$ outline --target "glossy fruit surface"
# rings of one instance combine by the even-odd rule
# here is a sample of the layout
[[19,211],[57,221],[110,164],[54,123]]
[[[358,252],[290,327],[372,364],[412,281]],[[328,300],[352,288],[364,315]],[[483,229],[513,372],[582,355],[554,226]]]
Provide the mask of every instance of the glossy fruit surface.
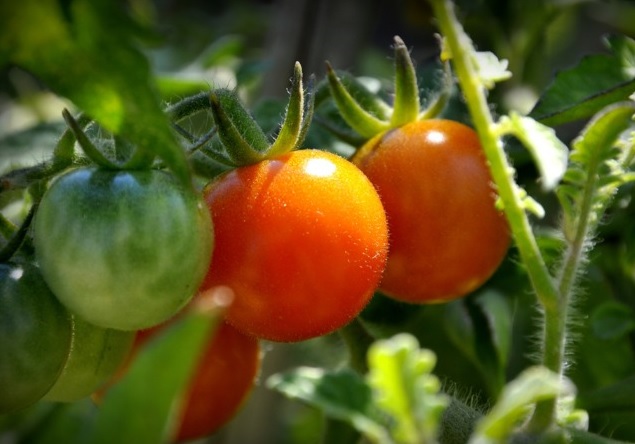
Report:
[[135,336],[135,332],[122,331],[98,327],[88,323],[75,316],[72,316],[73,334],[69,356],[59,377],[44,399],[49,401],[66,402],[73,402],[89,396],[110,378],[122,364],[130,352]]
[[207,186],[203,192],[214,221],[216,247],[211,266],[201,290],[222,288],[233,300],[226,313],[227,321],[245,333],[275,341],[299,341],[332,332],[349,322],[368,302],[378,283],[385,265],[387,250],[387,223],[380,199],[368,179],[352,164],[339,156],[319,150],[300,150],[231,171]]
[[59,299],[68,309],[88,322],[106,328],[133,330],[149,327],[164,321],[180,310],[193,296],[208,268],[213,242],[209,213],[197,194],[181,186],[172,175],[159,170],[129,171],[115,171],[92,168],[80,168],[60,176],[44,195],[35,219],[34,234],[36,253],[45,280]]
[[11,412],[28,406],[40,400],[54,384],[61,372],[70,350],[72,330],[69,314],[50,291],[35,266],[28,264],[0,264],[0,414]]
[[496,196],[488,168],[477,134],[470,128],[458,122],[438,119],[413,122],[373,138],[354,156],[353,161],[367,176],[379,192],[389,221],[390,237],[390,248],[387,266],[380,287],[383,292],[397,299],[409,302],[442,302],[463,296],[479,287],[493,274],[505,256],[510,240],[509,230],[503,214],[495,208]]

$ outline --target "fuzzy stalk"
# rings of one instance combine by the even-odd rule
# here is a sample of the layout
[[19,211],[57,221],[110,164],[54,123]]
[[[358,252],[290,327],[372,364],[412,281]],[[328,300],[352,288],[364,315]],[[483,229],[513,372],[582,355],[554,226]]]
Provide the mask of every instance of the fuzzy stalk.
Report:
[[452,57],[452,63],[486,156],[497,191],[503,205],[508,222],[517,247],[539,300],[546,310],[555,311],[558,306],[558,290],[541,254],[523,205],[521,192],[514,179],[515,171],[508,162],[497,127],[490,112],[486,96],[486,90],[480,79],[472,60],[474,49],[471,41],[454,15],[453,6],[449,0],[430,0],[440,29],[445,38]]
[[[514,179],[514,172],[504,152],[497,126],[490,112],[486,96],[486,89],[479,76],[473,60],[475,50],[471,41],[454,15],[453,6],[450,0],[430,0],[440,29],[446,40],[456,74],[482,145],[516,245],[538,300],[544,311],[544,333],[543,364],[549,369],[561,375],[563,367],[568,299],[560,296],[562,289],[567,291],[572,282],[570,278],[577,268],[579,254],[573,251],[565,263],[572,263],[564,268],[559,284],[551,275],[541,254],[522,203],[520,190]],[[534,425],[544,431],[555,423],[555,401],[550,401],[540,405]]]

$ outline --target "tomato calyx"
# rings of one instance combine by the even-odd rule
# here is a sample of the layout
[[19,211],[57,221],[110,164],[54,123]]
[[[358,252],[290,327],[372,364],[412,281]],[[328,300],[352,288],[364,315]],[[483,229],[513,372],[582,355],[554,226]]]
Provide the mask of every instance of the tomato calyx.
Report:
[[275,140],[271,144],[262,129],[241,103],[237,95],[234,91],[226,89],[217,89],[211,92],[209,96],[212,114],[216,125],[218,135],[223,147],[216,146],[214,150],[207,150],[206,154],[218,161],[229,166],[238,167],[252,164],[284,154],[298,148],[302,143],[306,135],[312,118],[314,105],[313,78],[311,77],[306,88],[303,87],[303,76],[300,62],[295,63],[289,100],[286,111],[285,117]]
[[[67,109],[64,109],[62,114],[69,128],[75,137],[78,143],[88,158],[93,162],[101,167],[108,169],[138,169],[150,167],[154,159],[154,155],[150,150],[142,148],[138,146],[133,149],[126,158],[120,161],[111,159],[91,141],[80,124],[71,114]],[[123,141],[115,139],[115,143],[121,144]]]
[[413,62],[405,44],[399,36],[394,36],[395,69],[394,74],[394,101],[392,106],[384,102],[373,93],[358,82],[352,81],[337,74],[331,65],[327,61],[327,77],[330,93],[342,117],[346,123],[366,140],[392,129],[414,121],[432,118],[438,115],[445,105],[449,96],[452,84],[447,62],[444,63],[444,83],[439,95],[422,110],[419,97],[419,87]]

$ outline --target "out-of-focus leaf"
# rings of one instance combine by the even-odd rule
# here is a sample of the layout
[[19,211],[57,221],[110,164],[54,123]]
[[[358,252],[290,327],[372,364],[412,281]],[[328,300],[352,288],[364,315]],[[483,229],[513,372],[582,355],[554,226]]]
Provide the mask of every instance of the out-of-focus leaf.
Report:
[[633,49],[635,45],[633,40],[623,36],[615,36],[607,42],[614,54],[606,55],[594,55],[585,57],[574,67],[560,72],[544,93],[529,115],[534,118],[549,126],[553,126],[590,117],[607,105],[628,98],[635,90],[635,66],[633,62]]
[[552,399],[563,394],[573,393],[573,386],[558,375],[543,367],[530,367],[522,372],[517,378],[507,384],[498,400],[489,413],[480,420],[469,442],[471,444],[483,444],[506,443],[509,435],[522,419],[528,414],[535,403],[542,400]]
[[492,344],[493,344],[496,351],[500,367],[505,368],[509,356],[512,338],[512,326],[513,316],[510,305],[503,295],[496,291],[492,290],[488,290],[476,296],[475,301],[482,310],[482,312],[487,321]]
[[170,443],[176,428],[179,409],[183,392],[197,361],[201,349],[218,317],[207,314],[195,313],[179,321],[151,341],[137,357],[126,376],[107,393],[90,433],[88,443],[93,444],[131,443],[144,444]]
[[607,302],[598,307],[593,313],[591,319],[591,326],[595,335],[602,339],[608,340],[620,338],[631,331],[635,330],[635,314],[631,308],[625,305],[617,302]]
[[299,400],[324,411],[327,416],[347,422],[351,424],[375,443],[390,443],[386,430],[383,425],[374,418],[372,412],[372,394],[371,390],[362,377],[350,370],[343,370],[331,373],[319,368],[299,367],[289,372],[273,375],[266,381],[269,387],[282,393],[289,398]]
[[624,379],[613,384],[585,393],[579,394],[576,400],[577,406],[592,412],[624,410],[635,410],[635,375]]
[[436,363],[436,357],[432,351],[420,348],[415,336],[407,334],[399,334],[389,339],[375,342],[368,351],[369,368],[368,381],[373,389],[376,405],[392,417],[391,434],[395,442],[407,444],[430,443],[436,440],[440,418],[449,401],[446,395],[440,394],[440,381],[431,373]]
[[178,144],[160,104],[156,88],[151,78],[148,61],[134,44],[142,31],[118,3],[107,0],[76,0],[72,2],[60,2],[53,0],[25,0],[20,2],[2,2],[0,9],[0,63],[11,62],[31,72],[56,93],[69,99],[107,129],[130,140],[137,148],[160,157],[184,181],[189,180],[189,171],[185,155]]
[[479,305],[472,306],[465,300],[456,300],[444,305],[444,321],[443,326],[448,337],[457,348],[465,355],[478,371],[490,394],[496,396],[504,383],[505,367],[496,343],[490,320],[483,312],[483,307]]

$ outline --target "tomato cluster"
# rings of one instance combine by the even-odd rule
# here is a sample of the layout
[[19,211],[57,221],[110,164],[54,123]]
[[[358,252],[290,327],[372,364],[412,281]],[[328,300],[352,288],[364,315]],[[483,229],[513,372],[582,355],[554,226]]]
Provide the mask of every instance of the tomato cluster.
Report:
[[36,264],[16,262],[0,265],[0,386],[10,388],[0,396],[0,414],[19,409],[42,399],[69,402],[97,393],[120,377],[149,340],[171,324],[186,305],[212,297],[225,308],[223,320],[207,340],[178,412],[176,442],[208,435],[227,423],[240,407],[255,383],[261,359],[259,340],[290,342],[318,337],[339,330],[356,317],[377,290],[402,301],[417,303],[441,302],[466,295],[484,283],[498,267],[508,249],[509,237],[506,220],[495,206],[495,192],[476,132],[466,126],[449,120],[426,119],[403,124],[374,136],[349,160],[320,149],[297,149],[304,123],[295,126],[295,144],[274,143],[273,153],[254,150],[239,158],[248,160],[213,178],[199,193],[166,170],[150,168],[134,170],[98,167],[74,168],[54,179],[39,203],[32,230]]

